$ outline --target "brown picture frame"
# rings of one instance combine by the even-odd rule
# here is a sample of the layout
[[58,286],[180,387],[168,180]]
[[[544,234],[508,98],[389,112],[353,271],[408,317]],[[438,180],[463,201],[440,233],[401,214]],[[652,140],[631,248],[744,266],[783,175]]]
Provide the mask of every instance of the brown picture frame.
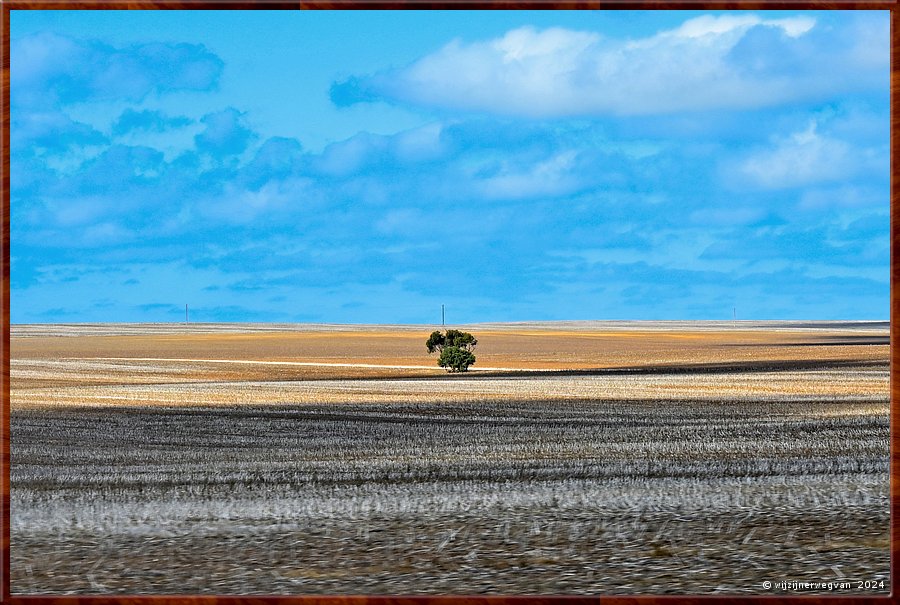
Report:
[[[582,597],[578,596],[484,596],[462,595],[423,596],[323,596],[301,595],[291,596],[107,595],[51,596],[12,595],[10,584],[10,155],[10,12],[16,10],[187,10],[244,10],[463,9],[598,10],[648,9],[661,10],[794,10],[890,10],[891,36],[890,120],[891,140],[890,237],[891,241],[890,292],[891,342],[900,337],[900,329],[895,320],[899,317],[900,301],[896,286],[900,277],[899,202],[896,178],[900,168],[898,89],[900,85],[900,0],[837,1],[819,0],[796,1],[769,0],[694,1],[636,0],[575,1],[514,0],[485,2],[470,0],[319,0],[296,2],[276,0],[182,0],[178,1],[160,0],[8,0],[2,3],[2,134],[3,138],[2,191],[2,302],[3,332],[0,341],[0,379],[2,383],[0,409],[0,494],[2,501],[0,512],[0,601],[16,605],[102,605],[116,603],[135,605],[451,605],[459,603],[480,603],[496,605],[542,605],[552,603],[575,605],[600,602],[619,605],[643,605],[676,603],[712,605],[731,603],[757,604],[783,602],[807,605],[854,602],[874,605],[895,602],[895,589],[890,596],[784,596],[667,596],[651,595]],[[898,351],[891,346],[890,441],[891,579],[895,580],[900,551],[897,519],[900,512],[900,445],[896,419],[900,417],[900,383],[896,375]]]

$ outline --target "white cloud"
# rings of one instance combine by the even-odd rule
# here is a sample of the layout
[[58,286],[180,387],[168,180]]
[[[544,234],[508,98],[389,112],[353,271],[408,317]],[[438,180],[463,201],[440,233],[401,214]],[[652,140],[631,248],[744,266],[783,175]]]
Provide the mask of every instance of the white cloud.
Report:
[[800,36],[812,29],[815,25],[815,20],[810,17],[796,17],[780,19],[764,19],[754,14],[745,14],[737,15],[729,14],[719,16],[705,15],[689,20],[676,29],[662,34],[662,37],[673,36],[688,38],[698,38],[710,35],[718,36],[736,31],[743,31],[751,27],[762,25],[782,29],[786,35],[795,38]]
[[[754,14],[704,15],[684,22],[680,27],[640,39],[626,40],[606,38],[596,33],[558,28],[539,30],[529,26],[511,30],[499,38],[466,44],[458,40],[402,69],[350,80],[340,90],[352,91],[356,103],[385,98],[434,108],[538,117],[611,114],[636,115],[720,109],[751,109],[822,96],[848,87],[867,90],[879,84],[884,65],[871,59],[870,55],[887,57],[889,48],[882,35],[873,43],[859,41],[849,26],[836,34],[827,28],[817,28],[814,17],[798,16],[772,19]],[[860,55],[860,44],[867,51]],[[732,52],[745,42],[737,54]]]
[[232,185],[226,186],[225,191],[214,200],[204,200],[199,208],[205,217],[222,220],[228,223],[236,224],[249,223],[261,215],[294,210],[299,206],[308,207],[315,195],[312,179],[304,178],[288,178],[283,180],[274,179],[264,184],[259,190],[255,191]]
[[763,150],[748,157],[740,165],[738,171],[760,187],[773,189],[799,186],[821,182],[840,181],[854,174],[859,169],[858,160],[848,144],[843,141],[817,133],[816,121],[811,121],[806,129],[776,141],[774,148]]
[[323,172],[334,175],[348,175],[357,170],[372,153],[383,151],[385,146],[384,138],[366,133],[361,133],[346,140],[328,145],[323,152],[318,163],[318,168]]
[[389,160],[403,164],[412,164],[433,160],[441,156],[445,150],[441,138],[443,126],[439,123],[431,123],[420,127],[402,131],[393,136],[379,135],[366,132],[362,132],[348,139],[328,145],[323,152],[317,166],[323,172],[334,175],[348,175],[359,169],[368,162]]
[[544,61],[551,57],[560,58],[570,61],[577,59],[579,55],[599,41],[600,36],[594,33],[576,32],[560,28],[549,28],[539,33],[530,27],[523,27],[506,33],[503,38],[490,43],[490,46],[501,54],[502,61],[507,64],[532,60]]
[[[513,108],[527,111],[527,106],[537,99],[540,106],[534,108],[536,113],[542,113],[542,106],[554,103],[554,96],[548,94],[555,84],[568,81],[584,62],[586,52],[593,48],[600,39],[596,34],[577,32],[556,28],[540,31],[525,27],[509,32],[500,39],[467,45],[454,41],[435,54],[427,56],[414,64],[407,70],[389,78],[386,87],[395,88],[398,95],[410,95],[414,101],[426,104],[442,104],[443,99],[472,108],[499,103],[511,103]],[[570,90],[565,90],[563,101],[567,104],[572,102]]]
[[440,123],[433,123],[417,128],[400,132],[395,136],[394,147],[394,153],[401,162],[412,162],[425,161],[439,157],[445,151],[441,139],[442,127]]
[[504,169],[498,174],[482,180],[478,185],[481,194],[490,199],[519,199],[540,196],[554,196],[572,193],[580,187],[583,181],[573,167],[578,153],[570,150],[561,153],[523,169]]
[[114,47],[94,39],[75,39],[51,33],[40,33],[19,38],[11,42],[10,51],[11,104],[15,107],[47,107],[59,103],[65,104],[108,99],[141,100],[152,92],[165,93],[183,90],[207,91],[216,85],[224,67],[222,60],[201,45],[153,43]]
[[[890,45],[890,23],[888,19],[881,20],[867,20],[855,22],[847,32],[848,42],[852,47],[849,58],[858,65],[869,69],[876,68],[882,70],[889,68],[889,55],[882,50]],[[884,73],[887,81],[888,74]]]

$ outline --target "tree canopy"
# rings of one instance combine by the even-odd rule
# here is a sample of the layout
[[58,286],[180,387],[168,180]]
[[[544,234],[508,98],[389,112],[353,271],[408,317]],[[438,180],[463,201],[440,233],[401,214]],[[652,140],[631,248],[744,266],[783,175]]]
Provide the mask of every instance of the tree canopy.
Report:
[[432,332],[426,343],[426,347],[429,353],[439,352],[438,365],[447,369],[451,372],[466,372],[469,366],[475,363],[475,357],[472,352],[477,344],[477,340],[472,334],[453,329],[449,329],[444,333],[437,331]]

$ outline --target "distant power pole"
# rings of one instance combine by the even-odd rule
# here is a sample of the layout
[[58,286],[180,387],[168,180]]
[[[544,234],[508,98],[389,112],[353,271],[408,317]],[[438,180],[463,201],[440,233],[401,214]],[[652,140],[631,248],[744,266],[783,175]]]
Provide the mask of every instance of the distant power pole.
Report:
[[733,307],[733,323],[736,328],[736,307]]
[[442,328],[444,327],[445,323],[445,315],[444,304],[442,304]]
[[186,304],[185,307],[185,322],[188,323],[188,304]]

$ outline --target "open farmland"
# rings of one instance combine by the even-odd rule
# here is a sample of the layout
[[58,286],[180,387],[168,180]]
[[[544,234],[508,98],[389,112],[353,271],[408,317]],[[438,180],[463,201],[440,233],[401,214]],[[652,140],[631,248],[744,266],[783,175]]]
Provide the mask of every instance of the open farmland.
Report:
[[850,582],[837,594],[889,593],[888,473],[889,347],[885,323],[572,323],[470,326],[479,339],[476,364],[467,375],[446,375],[423,350],[430,328],[391,326],[168,325],[13,326],[11,347],[12,585],[13,593],[568,593],[784,593],[762,587],[764,581]]

